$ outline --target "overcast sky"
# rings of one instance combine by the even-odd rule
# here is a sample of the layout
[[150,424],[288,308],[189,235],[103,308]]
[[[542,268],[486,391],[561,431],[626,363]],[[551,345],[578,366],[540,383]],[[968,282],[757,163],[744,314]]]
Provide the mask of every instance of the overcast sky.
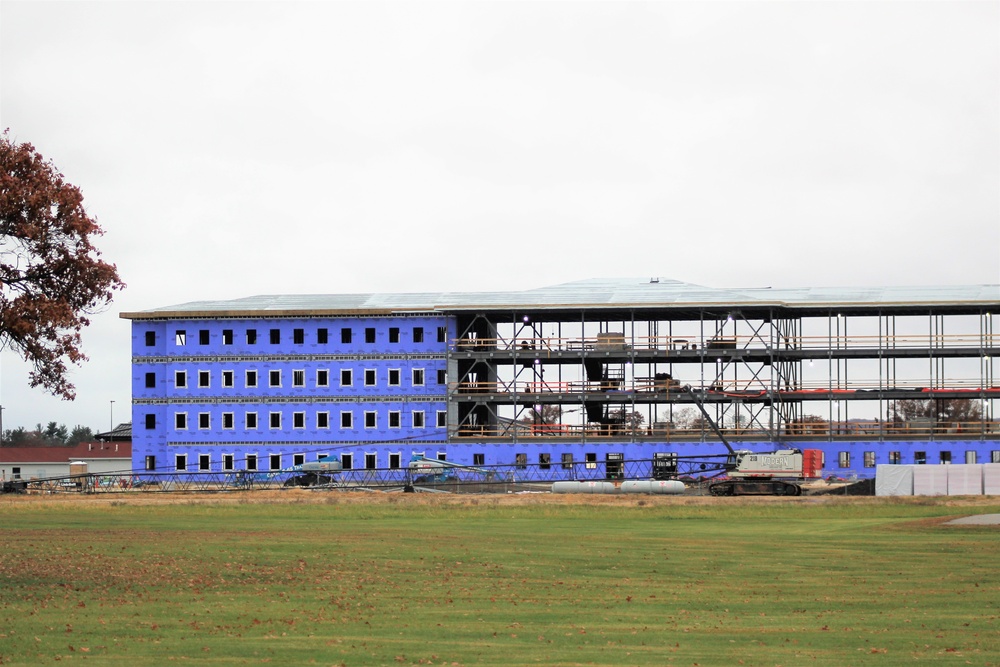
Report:
[[8,350],[0,354],[0,395],[5,429],[51,421],[103,430],[130,417],[130,323],[118,313],[194,301],[278,293],[520,290],[592,277],[661,276],[715,287],[974,284],[1000,282],[1000,3],[996,2],[405,2],[2,2],[0,6],[0,128],[33,145],[83,191],[88,209],[106,232],[97,244],[129,285],[83,336],[90,362],[72,373],[79,397],[69,404],[27,387],[27,367]]

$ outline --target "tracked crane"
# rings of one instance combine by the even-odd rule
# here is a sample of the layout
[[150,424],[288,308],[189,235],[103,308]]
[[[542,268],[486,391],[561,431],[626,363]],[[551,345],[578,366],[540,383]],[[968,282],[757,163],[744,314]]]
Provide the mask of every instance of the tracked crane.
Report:
[[724,468],[728,478],[712,483],[709,487],[710,494],[720,496],[751,495],[779,495],[794,496],[801,495],[801,481],[822,477],[822,451],[814,449],[778,449],[772,452],[762,453],[734,449],[714,420],[705,409],[701,395],[688,386],[682,390],[689,393],[705,420],[729,452]]

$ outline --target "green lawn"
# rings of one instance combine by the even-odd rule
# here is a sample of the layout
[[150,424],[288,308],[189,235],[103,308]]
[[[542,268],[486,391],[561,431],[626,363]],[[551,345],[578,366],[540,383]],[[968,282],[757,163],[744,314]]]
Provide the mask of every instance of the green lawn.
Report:
[[84,660],[86,664],[161,665],[168,661],[206,664],[399,665],[904,665],[1000,665],[1000,527],[941,527],[938,517],[1000,512],[1000,504],[960,508],[939,500],[883,502],[879,499],[759,502],[723,498],[695,505],[672,499],[558,502],[549,497],[455,500],[408,496],[362,499],[301,493],[313,502],[206,504],[135,504],[130,501],[0,502],[0,665],[22,665]]

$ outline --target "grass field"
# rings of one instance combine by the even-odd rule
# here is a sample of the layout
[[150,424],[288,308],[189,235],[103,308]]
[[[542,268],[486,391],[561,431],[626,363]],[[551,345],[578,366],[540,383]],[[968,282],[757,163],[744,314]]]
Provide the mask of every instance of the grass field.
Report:
[[26,497],[0,499],[0,665],[64,662],[116,665],[208,664],[369,665],[426,664],[445,665],[1000,665],[1000,528],[943,526],[945,518],[1000,511],[999,500],[833,498],[778,500],[654,498],[369,496],[292,491],[266,496],[41,499]]

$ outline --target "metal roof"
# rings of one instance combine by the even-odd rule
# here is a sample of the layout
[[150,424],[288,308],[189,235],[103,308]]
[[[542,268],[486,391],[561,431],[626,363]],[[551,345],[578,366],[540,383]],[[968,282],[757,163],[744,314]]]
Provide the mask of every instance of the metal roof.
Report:
[[476,310],[543,309],[683,308],[704,307],[792,307],[817,308],[895,306],[900,307],[941,306],[1000,306],[1000,284],[958,286],[806,288],[715,288],[662,278],[598,278],[521,291],[475,292],[339,294],[260,295],[228,300],[200,301],[120,314],[124,319],[154,319],[184,317],[323,315],[332,314],[374,314],[400,312],[448,312]]

